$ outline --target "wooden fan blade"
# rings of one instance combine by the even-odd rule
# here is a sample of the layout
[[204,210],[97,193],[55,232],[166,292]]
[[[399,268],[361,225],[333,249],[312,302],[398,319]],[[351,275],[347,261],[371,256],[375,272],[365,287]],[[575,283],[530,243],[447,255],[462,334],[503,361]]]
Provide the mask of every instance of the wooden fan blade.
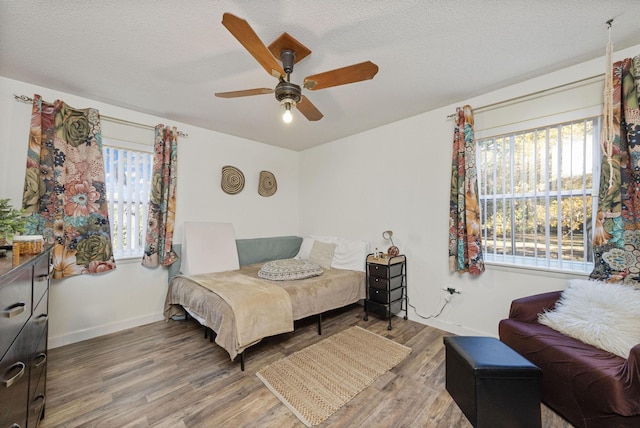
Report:
[[341,85],[372,79],[378,73],[378,66],[370,61],[361,63],[306,77],[304,80],[304,88],[312,90],[316,90]]
[[225,98],[232,98],[257,95],[268,94],[274,93],[274,89],[264,88],[256,88],[254,89],[242,90],[238,91],[234,91],[218,93],[215,93],[215,96]]
[[296,105],[299,111],[310,121],[317,121],[323,118],[323,114],[304,96],[302,96],[300,101]]
[[276,59],[269,50],[263,43],[246,20],[237,17],[229,13],[224,13],[222,23],[231,33],[245,48],[260,64],[268,73],[277,78],[287,75],[286,74]]

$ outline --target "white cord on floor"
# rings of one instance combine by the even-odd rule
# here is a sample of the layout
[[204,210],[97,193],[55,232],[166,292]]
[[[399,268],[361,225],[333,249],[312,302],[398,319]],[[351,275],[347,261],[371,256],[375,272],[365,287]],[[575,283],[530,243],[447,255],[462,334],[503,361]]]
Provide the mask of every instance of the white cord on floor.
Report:
[[449,295],[445,297],[445,302],[438,313],[434,315],[425,316],[420,314],[417,310],[416,307],[410,304],[408,306],[412,308],[417,316],[423,319],[427,319],[436,318],[440,315],[451,300],[452,295]]

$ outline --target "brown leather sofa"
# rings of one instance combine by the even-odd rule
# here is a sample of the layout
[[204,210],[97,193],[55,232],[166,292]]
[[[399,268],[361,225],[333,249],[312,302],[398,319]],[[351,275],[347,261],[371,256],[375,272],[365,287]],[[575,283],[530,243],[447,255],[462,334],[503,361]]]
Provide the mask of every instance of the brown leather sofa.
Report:
[[530,296],[514,300],[511,305],[509,318],[499,322],[499,338],[505,343],[542,369],[542,401],[551,408],[577,427],[640,427],[640,344],[633,347],[627,360],[562,334],[544,325],[538,323],[538,314],[544,310],[553,308],[561,293],[559,291]]

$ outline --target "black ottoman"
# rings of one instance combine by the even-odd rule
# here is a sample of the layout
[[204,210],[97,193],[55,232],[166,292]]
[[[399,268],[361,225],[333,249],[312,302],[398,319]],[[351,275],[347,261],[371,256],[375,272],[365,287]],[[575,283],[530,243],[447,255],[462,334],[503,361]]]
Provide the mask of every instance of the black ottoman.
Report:
[[446,357],[446,389],[470,422],[475,428],[490,427],[506,427],[510,428],[541,427],[540,387],[541,369],[531,363],[515,351],[497,339],[492,337],[450,336],[444,338]]

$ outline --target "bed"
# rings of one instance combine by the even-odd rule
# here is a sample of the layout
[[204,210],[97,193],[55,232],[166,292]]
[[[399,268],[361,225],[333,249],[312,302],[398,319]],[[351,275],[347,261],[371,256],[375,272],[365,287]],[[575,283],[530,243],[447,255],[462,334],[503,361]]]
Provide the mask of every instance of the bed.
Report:
[[[165,303],[165,316],[167,320],[186,313],[215,333],[215,342],[227,351],[232,361],[239,356],[242,370],[244,370],[244,351],[265,337],[293,331],[294,321],[313,316],[318,316],[318,333],[321,334],[321,314],[325,312],[355,303],[366,297],[364,263],[369,245],[363,241],[348,241],[330,237],[273,237],[238,240],[234,242],[238,255],[238,269],[215,272],[178,273],[170,272],[170,281]],[[272,280],[261,278],[260,270],[268,262],[313,259],[312,251],[321,244],[328,248],[334,247],[330,262],[325,258],[321,275],[297,280]],[[176,251],[181,251],[180,246],[176,246]]]

